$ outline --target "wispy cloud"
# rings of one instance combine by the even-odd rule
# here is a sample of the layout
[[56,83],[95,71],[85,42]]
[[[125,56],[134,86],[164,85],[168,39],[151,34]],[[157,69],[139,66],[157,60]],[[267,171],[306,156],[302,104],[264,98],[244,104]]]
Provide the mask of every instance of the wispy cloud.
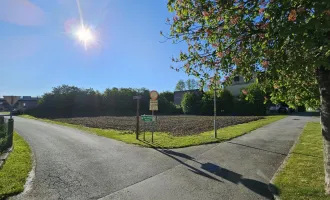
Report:
[[0,3],[0,20],[9,23],[26,26],[37,26],[43,24],[43,23],[45,19],[45,14],[43,10],[28,0],[1,0]]

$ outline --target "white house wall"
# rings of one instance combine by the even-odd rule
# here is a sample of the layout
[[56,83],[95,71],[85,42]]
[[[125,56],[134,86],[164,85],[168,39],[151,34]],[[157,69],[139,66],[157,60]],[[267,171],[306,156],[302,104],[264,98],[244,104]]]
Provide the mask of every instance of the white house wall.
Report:
[[225,89],[229,90],[231,92],[233,96],[238,96],[242,93],[241,92],[242,89],[247,87],[253,83],[247,83],[245,84],[239,84],[228,86],[225,87]]

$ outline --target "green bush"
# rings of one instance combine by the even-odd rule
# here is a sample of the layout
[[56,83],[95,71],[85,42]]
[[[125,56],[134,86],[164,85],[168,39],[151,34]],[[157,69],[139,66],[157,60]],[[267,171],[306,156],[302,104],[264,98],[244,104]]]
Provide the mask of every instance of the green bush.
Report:
[[159,97],[163,97],[169,102],[174,102],[174,92],[166,91],[161,93],[160,92]]
[[214,109],[214,97],[212,93],[213,92],[206,92],[205,94],[204,92],[201,100],[200,113],[202,115],[213,115]]
[[7,127],[7,126],[4,120],[4,117],[1,116],[0,119],[0,153],[7,149],[9,147],[8,144]]
[[196,94],[191,92],[186,92],[188,93],[185,93],[181,102],[181,104],[182,110],[184,114],[193,115],[197,115],[201,113],[200,111],[200,107],[202,99],[201,95]]
[[[24,113],[37,117],[48,118],[83,117],[88,117],[105,115],[116,116],[131,116],[136,114],[136,100],[133,100],[133,96],[139,95],[143,97],[140,101],[140,114],[150,114],[149,107],[149,103],[150,99],[149,94],[150,91],[144,88],[139,89],[125,88],[112,88],[107,89],[102,93],[92,89],[86,89],[65,85],[53,88],[51,92],[44,94],[40,100],[37,108],[28,110]],[[264,115],[266,111],[266,106],[264,103],[264,93],[259,89],[258,85],[254,84],[246,88],[248,95],[242,95],[236,100],[229,91],[225,90],[217,91],[217,115]],[[213,115],[214,97],[213,91],[210,91],[198,94],[192,92],[184,94],[181,106],[175,106],[173,102],[173,92],[164,92],[159,94],[159,110],[155,114],[166,115],[188,114],[191,115]]]
[[266,112],[269,102],[266,105],[264,99],[266,95],[260,88],[257,83],[255,83],[245,88],[241,89],[244,90],[248,93],[245,94],[241,93],[241,94],[235,103],[234,114],[237,115],[266,115]]
[[[231,93],[227,90],[219,90],[221,91],[217,91],[216,96],[217,94],[216,101],[217,115],[231,115],[233,111],[234,107],[234,98]],[[212,91],[208,91],[203,94],[201,103],[200,112],[203,115],[213,115],[214,113],[214,92]]]
[[230,92],[231,91],[226,90],[222,90],[218,95],[219,95],[217,102],[217,113],[219,113],[219,115],[231,115],[233,113],[235,104],[235,100],[233,96]]
[[[50,92],[44,94],[40,100],[37,108],[28,110],[24,113],[37,117],[48,118],[83,117],[88,117],[105,115],[116,116],[130,116],[136,114],[137,101],[133,100],[133,96],[139,95],[143,97],[140,101],[140,113],[146,114],[150,114],[149,107],[149,103],[150,99],[149,95],[150,91],[144,88],[139,89],[125,88],[108,88],[102,93],[96,90],[79,88],[74,86],[62,85],[63,86],[56,87]],[[160,93],[159,100],[159,111],[155,113],[166,115],[175,114],[179,114],[182,112],[173,104],[173,93],[169,92]]]

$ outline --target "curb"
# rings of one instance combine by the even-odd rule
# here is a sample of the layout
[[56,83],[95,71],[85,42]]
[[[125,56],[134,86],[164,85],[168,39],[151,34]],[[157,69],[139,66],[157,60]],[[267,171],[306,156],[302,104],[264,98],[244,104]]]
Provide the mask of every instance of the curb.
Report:
[[13,147],[10,148],[6,150],[8,151],[5,151],[0,157],[0,170],[2,167],[5,163],[13,149]]
[[302,131],[299,136],[290,149],[289,152],[283,161],[280,166],[275,173],[270,181],[270,184],[268,184],[268,188],[269,190],[272,194],[275,200],[280,200],[279,192],[277,188],[275,187],[274,186],[274,181],[276,177],[283,169],[285,167],[288,160],[291,156],[294,149],[300,140],[301,134],[302,136],[303,131],[305,128],[307,123],[306,123]]

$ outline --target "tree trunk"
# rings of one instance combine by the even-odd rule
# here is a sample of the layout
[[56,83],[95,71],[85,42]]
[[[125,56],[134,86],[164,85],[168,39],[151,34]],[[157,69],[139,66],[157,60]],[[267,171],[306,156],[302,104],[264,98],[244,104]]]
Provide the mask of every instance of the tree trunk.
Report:
[[321,98],[321,119],[322,133],[324,140],[324,157],[325,177],[325,189],[327,194],[330,194],[330,141],[330,70],[323,67],[322,66],[319,70],[319,86]]

